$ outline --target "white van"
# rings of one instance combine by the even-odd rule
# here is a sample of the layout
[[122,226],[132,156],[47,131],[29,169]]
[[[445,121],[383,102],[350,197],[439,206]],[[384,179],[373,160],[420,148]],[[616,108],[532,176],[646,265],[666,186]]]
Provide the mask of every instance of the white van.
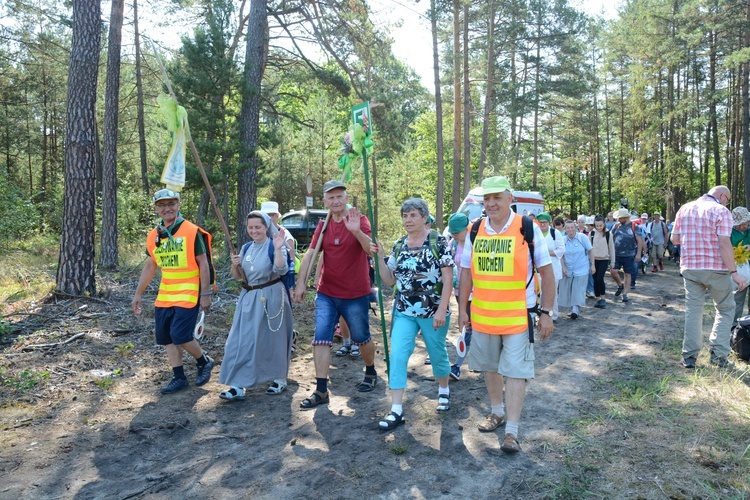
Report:
[[[524,215],[532,214],[536,216],[540,213],[545,211],[543,196],[539,192],[527,191],[521,191],[511,190],[514,198],[510,208],[515,212]],[[476,187],[470,191],[459,207],[458,212],[466,214],[470,221],[480,217],[484,208],[483,203],[483,197],[481,194],[481,187]]]

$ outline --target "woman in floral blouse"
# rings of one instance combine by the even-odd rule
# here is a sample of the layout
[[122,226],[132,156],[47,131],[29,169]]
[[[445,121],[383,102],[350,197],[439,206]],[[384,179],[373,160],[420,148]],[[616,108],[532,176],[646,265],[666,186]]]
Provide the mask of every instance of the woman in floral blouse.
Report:
[[407,234],[396,242],[386,265],[382,246],[373,244],[372,250],[379,260],[380,275],[384,284],[395,287],[393,315],[392,319],[389,382],[392,398],[391,412],[378,424],[382,430],[390,430],[405,422],[402,403],[407,380],[407,367],[409,359],[414,350],[416,335],[421,330],[432,364],[433,374],[439,381],[438,411],[447,411],[450,407],[449,381],[450,365],[445,341],[449,324],[449,308],[452,289],[453,260],[450,247],[445,238],[426,226],[429,214],[426,202],[418,198],[409,198],[401,206],[402,221]]

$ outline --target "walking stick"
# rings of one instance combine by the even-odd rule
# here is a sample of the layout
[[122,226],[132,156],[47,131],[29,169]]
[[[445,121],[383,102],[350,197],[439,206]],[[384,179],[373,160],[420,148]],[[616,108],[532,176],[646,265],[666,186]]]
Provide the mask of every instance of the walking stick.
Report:
[[[378,300],[380,313],[382,336],[383,334],[383,343],[385,354],[386,372],[389,373],[390,366],[388,340],[384,312],[382,289],[382,284],[379,271],[379,263],[377,258],[373,258],[375,269],[375,274],[378,291]],[[370,220],[373,220],[373,208],[368,166],[366,149],[363,149],[362,155],[363,157],[363,164],[367,197],[368,213]],[[375,244],[377,241],[377,229],[375,224],[371,225],[371,239]]]
[[[214,209],[215,214],[220,223],[231,255],[236,253],[228,227],[219,208],[217,201],[194,143],[191,136],[189,136],[188,144],[195,160]],[[172,98],[178,103],[176,96],[171,85],[171,81],[168,75],[159,53],[156,48],[152,39],[149,39],[155,54],[161,70],[164,82]]]

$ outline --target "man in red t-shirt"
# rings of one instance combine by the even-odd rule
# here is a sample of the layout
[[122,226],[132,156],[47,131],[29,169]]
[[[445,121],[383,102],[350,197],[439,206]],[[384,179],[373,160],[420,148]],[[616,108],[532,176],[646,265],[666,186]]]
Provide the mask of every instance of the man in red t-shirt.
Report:
[[[352,343],[360,347],[361,354],[366,366],[364,380],[358,387],[360,392],[371,392],[377,383],[377,375],[374,364],[375,353],[369,330],[369,304],[370,284],[368,259],[371,239],[371,228],[368,219],[355,208],[346,209],[348,198],[345,185],[341,181],[331,180],[324,184],[324,203],[331,216],[323,236],[321,250],[325,255],[315,301],[316,308],[315,317],[316,328],[313,344],[313,352],[316,375],[316,389],[311,396],[300,403],[301,408],[308,409],[330,402],[327,387],[334,328],[341,315],[350,327]],[[298,280],[294,295],[294,301],[300,303],[304,300],[307,285]],[[312,264],[312,252],[307,252],[300,265],[300,276],[307,276],[307,271]],[[324,223],[320,222],[311,240],[311,247],[316,247]]]

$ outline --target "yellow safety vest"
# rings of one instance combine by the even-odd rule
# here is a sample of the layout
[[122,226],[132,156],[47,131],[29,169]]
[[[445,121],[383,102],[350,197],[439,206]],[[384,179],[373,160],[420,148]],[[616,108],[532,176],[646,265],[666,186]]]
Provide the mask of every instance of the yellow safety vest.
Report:
[[529,247],[521,233],[522,217],[513,215],[513,219],[507,231],[502,234],[489,235],[485,229],[486,219],[481,221],[475,242],[473,241],[471,270],[473,283],[473,296],[471,306],[471,320],[473,329],[483,333],[502,335],[522,333],[528,329],[528,316],[526,298]]
[[[207,235],[200,227],[184,219],[173,238],[160,240],[158,248],[156,244],[157,233],[156,229],[151,230],[147,237],[147,246],[148,252],[162,271],[162,277],[157,297],[155,303],[155,307],[177,307],[192,308],[198,303],[200,291],[200,269],[195,256],[195,245],[198,232]],[[209,245],[211,240],[205,239],[205,243]]]

